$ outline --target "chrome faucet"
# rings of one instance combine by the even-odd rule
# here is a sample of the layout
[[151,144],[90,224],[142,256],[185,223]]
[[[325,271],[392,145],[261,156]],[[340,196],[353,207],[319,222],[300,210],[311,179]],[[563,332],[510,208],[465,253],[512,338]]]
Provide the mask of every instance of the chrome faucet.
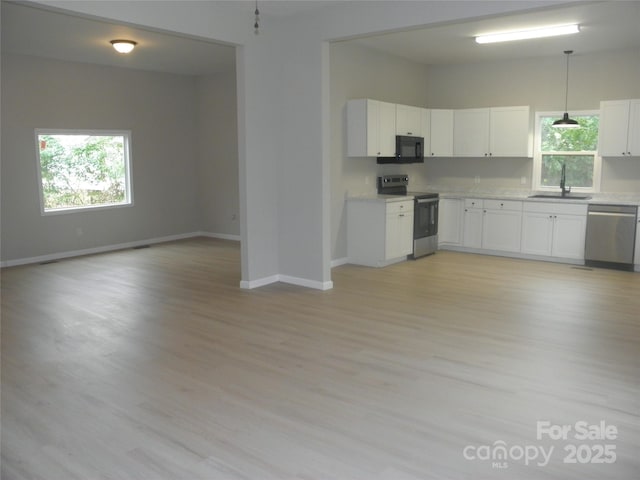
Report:
[[566,165],[564,162],[562,165],[561,173],[560,186],[562,194],[563,197],[570,193],[571,189],[571,187],[565,188],[566,182]]

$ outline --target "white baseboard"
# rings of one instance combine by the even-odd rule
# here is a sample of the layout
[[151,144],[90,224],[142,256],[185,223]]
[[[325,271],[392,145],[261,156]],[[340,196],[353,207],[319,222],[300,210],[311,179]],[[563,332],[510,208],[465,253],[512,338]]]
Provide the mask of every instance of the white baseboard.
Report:
[[273,283],[277,283],[279,280],[279,275],[271,275],[273,276],[264,277],[260,279],[249,281],[241,280],[240,284],[240,288],[245,289],[252,289],[257,288]]
[[331,268],[333,268],[349,263],[349,261],[348,257],[342,257],[344,258],[335,259],[331,261]]
[[208,232],[199,232],[201,236],[203,236],[213,238],[236,241],[240,241],[241,239],[240,235],[227,234]]
[[240,237],[235,235],[221,234],[197,231],[188,233],[167,236],[135,241],[90,248],[56,253],[32,257],[4,261],[0,262],[0,267],[10,267],[28,264],[40,263],[87,255],[102,253],[133,248],[146,245],[162,243],[202,236],[239,241]]
[[261,287],[270,284],[279,282],[291,284],[305,287],[320,290],[329,290],[333,288],[333,281],[322,282],[291,276],[278,274],[251,281],[240,281],[240,288],[245,289],[252,289]]

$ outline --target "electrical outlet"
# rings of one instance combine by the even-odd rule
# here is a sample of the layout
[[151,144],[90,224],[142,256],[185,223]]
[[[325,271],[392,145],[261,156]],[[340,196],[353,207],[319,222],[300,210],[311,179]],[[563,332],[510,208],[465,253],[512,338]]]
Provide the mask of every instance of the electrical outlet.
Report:
[[231,216],[231,220],[234,221],[236,221],[237,217],[237,216],[234,212]]
[[526,176],[522,176],[520,180],[520,184],[522,185],[526,185],[527,183],[527,178]]

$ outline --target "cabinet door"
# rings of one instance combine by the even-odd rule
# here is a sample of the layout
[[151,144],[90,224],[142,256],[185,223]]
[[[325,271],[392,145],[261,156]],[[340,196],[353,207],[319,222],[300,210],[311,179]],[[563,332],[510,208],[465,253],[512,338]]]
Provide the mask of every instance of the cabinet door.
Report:
[[521,249],[522,253],[538,255],[550,256],[552,252],[553,218],[552,214],[543,213],[525,212],[523,215]]
[[442,244],[459,245],[462,241],[463,207],[463,201],[460,199],[440,199],[439,204],[438,233],[438,243]]
[[379,106],[378,139],[379,139],[378,148],[379,153],[374,156],[381,156],[386,157],[395,156],[396,117],[396,106],[397,105],[385,102],[378,102]]
[[522,106],[520,107],[508,107],[492,108],[490,114],[490,138],[489,155],[503,157],[530,157],[533,155],[532,148],[532,136],[530,110],[528,106]]
[[559,214],[554,216],[552,256],[564,258],[580,259],[584,259],[585,236],[586,228],[586,216],[582,215],[565,215]]
[[396,135],[417,136],[421,136],[421,109],[418,107],[397,104],[396,107]]
[[422,136],[424,140],[424,144],[423,149],[425,157],[430,155],[431,149],[431,133],[430,131],[431,117],[430,109],[420,108],[420,113],[421,117],[420,124],[421,127],[420,136]]
[[481,208],[473,208],[465,207],[464,211],[463,226],[463,246],[473,248],[481,248],[482,246],[483,212]]
[[477,157],[488,156],[489,152],[489,131],[490,109],[465,109],[454,111],[454,156],[466,156]]
[[640,270],[640,219],[639,219],[637,224],[636,225],[636,240],[634,258],[634,262],[636,266],[636,270]]
[[425,150],[425,152],[429,152],[430,156],[451,157],[453,154],[454,116],[454,110],[430,109],[430,128],[429,132],[430,150]]
[[482,233],[482,248],[493,250],[518,252],[520,249],[522,215],[521,212],[508,210],[484,210]]
[[629,119],[628,142],[628,153],[633,156],[640,156],[640,100],[631,100],[630,103]]
[[628,147],[627,143],[629,122],[630,104],[629,100],[621,100],[619,101],[604,101],[600,103],[599,140],[599,152],[601,156],[623,156],[627,155]]
[[387,260],[411,254],[413,250],[413,212],[395,212],[387,215],[386,219],[387,223],[385,237],[385,256]]

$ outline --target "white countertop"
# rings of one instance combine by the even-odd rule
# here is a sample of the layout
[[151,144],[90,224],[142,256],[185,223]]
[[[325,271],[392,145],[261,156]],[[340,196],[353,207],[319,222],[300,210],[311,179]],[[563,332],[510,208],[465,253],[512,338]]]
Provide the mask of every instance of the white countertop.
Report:
[[408,196],[400,195],[380,195],[375,193],[373,194],[369,194],[353,195],[348,197],[349,200],[374,201],[394,202],[407,201],[413,201],[414,197],[413,195],[406,195]]
[[[575,193],[577,195],[585,195],[593,197],[589,199],[557,198],[530,198],[531,195],[550,192],[538,192],[525,190],[503,189],[471,189],[467,190],[455,189],[440,185],[426,185],[428,186],[413,189],[421,191],[439,193],[440,198],[468,198],[527,201],[532,202],[555,202],[585,204],[609,204],[632,205],[640,206],[640,193],[592,193],[587,194]],[[412,200],[414,196],[390,195],[379,195],[375,193],[365,193],[348,196],[350,200],[376,201],[395,202]]]

